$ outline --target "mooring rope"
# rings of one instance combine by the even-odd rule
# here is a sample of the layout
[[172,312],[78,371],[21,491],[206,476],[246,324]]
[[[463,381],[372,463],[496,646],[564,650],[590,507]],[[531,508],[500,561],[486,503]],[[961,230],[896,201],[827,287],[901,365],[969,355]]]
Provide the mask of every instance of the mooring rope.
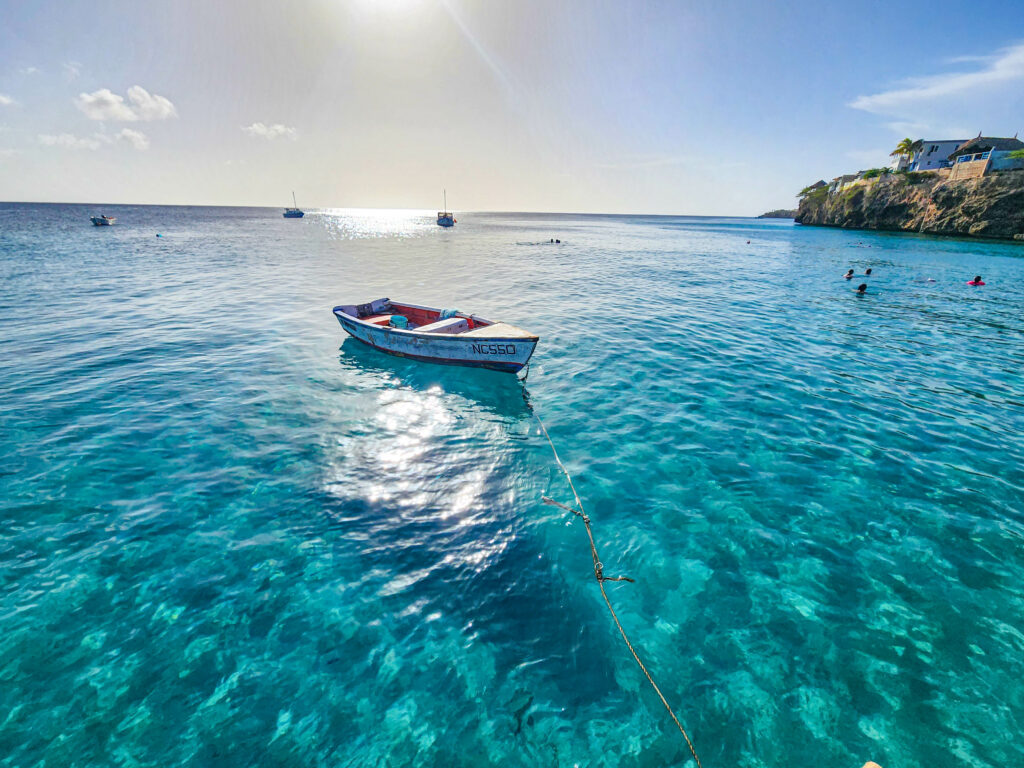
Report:
[[589,539],[595,576],[603,598],[614,621],[627,647],[682,735],[698,767],[702,768],[701,762],[685,729],[630,641],[613,607],[604,585],[605,581],[627,581],[635,584],[635,579],[624,576],[605,576],[603,570],[604,566],[599,557],[592,530],[590,518],[585,511],[570,474],[558,455],[557,451],[542,419],[534,408],[524,386],[523,391],[524,401],[536,420],[552,451],[556,463],[565,477],[573,494],[576,504],[574,508],[542,495],[542,501],[572,513],[583,521]]

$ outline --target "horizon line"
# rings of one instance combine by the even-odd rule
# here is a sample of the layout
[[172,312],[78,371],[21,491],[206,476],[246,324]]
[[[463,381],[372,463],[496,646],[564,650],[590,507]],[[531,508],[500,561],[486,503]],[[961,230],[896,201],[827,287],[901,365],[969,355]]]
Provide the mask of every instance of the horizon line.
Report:
[[[620,216],[676,218],[680,217],[747,218],[759,218],[761,214],[744,215],[740,214],[701,214],[622,212],[602,211],[550,211],[528,210],[467,209],[462,209],[463,214],[513,214],[579,216]],[[79,201],[62,201],[0,200],[0,206],[9,205],[61,205],[139,207],[189,207],[283,209],[289,206],[258,204],[165,203],[131,203]],[[315,211],[348,210],[363,211],[432,211],[434,208],[415,208],[395,207],[391,208],[352,206],[333,206],[301,208],[306,212]]]

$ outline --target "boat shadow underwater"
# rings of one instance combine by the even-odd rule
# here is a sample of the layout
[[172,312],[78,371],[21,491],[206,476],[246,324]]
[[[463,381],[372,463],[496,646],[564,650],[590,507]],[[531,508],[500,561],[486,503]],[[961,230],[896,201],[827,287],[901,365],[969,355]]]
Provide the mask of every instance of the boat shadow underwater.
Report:
[[452,366],[392,356],[371,347],[353,337],[346,337],[339,347],[339,363],[343,370],[364,379],[366,384],[378,388],[400,387],[421,392],[438,391],[461,398],[476,406],[482,407],[494,414],[513,420],[531,418],[531,413],[524,397],[524,383],[516,377],[503,372],[488,369]]

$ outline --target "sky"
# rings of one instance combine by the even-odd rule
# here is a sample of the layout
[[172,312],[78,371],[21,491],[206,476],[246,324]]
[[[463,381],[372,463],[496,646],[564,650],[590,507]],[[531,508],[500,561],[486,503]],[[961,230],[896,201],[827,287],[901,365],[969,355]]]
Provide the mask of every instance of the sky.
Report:
[[596,0],[233,0],[0,2],[0,201],[16,201],[285,206],[295,189],[300,206],[311,208],[439,208],[444,187],[450,209],[712,215],[749,215],[793,205],[795,192],[818,179],[883,165],[900,138],[946,139],[1024,134],[1024,4],[1017,0],[976,0],[968,10],[953,2],[800,2],[752,0],[679,0],[651,3]]

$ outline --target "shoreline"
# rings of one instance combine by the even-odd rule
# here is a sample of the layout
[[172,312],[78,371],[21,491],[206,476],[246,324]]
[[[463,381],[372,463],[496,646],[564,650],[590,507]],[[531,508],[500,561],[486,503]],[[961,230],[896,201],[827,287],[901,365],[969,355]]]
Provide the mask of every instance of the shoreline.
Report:
[[995,241],[1024,242],[1024,172],[1011,171],[978,178],[953,181],[931,172],[884,176],[858,181],[844,188],[833,189],[823,186],[806,193],[801,200],[795,222],[799,224],[859,230],[894,231]]
[[800,227],[812,227],[834,229],[855,232],[866,232],[907,235],[915,235],[953,240],[978,241],[999,243],[1015,245],[1024,245],[1024,234],[1017,234],[1009,237],[958,232],[948,232],[926,231],[911,229],[872,227],[859,227],[828,223],[803,222],[796,219],[795,224]]

